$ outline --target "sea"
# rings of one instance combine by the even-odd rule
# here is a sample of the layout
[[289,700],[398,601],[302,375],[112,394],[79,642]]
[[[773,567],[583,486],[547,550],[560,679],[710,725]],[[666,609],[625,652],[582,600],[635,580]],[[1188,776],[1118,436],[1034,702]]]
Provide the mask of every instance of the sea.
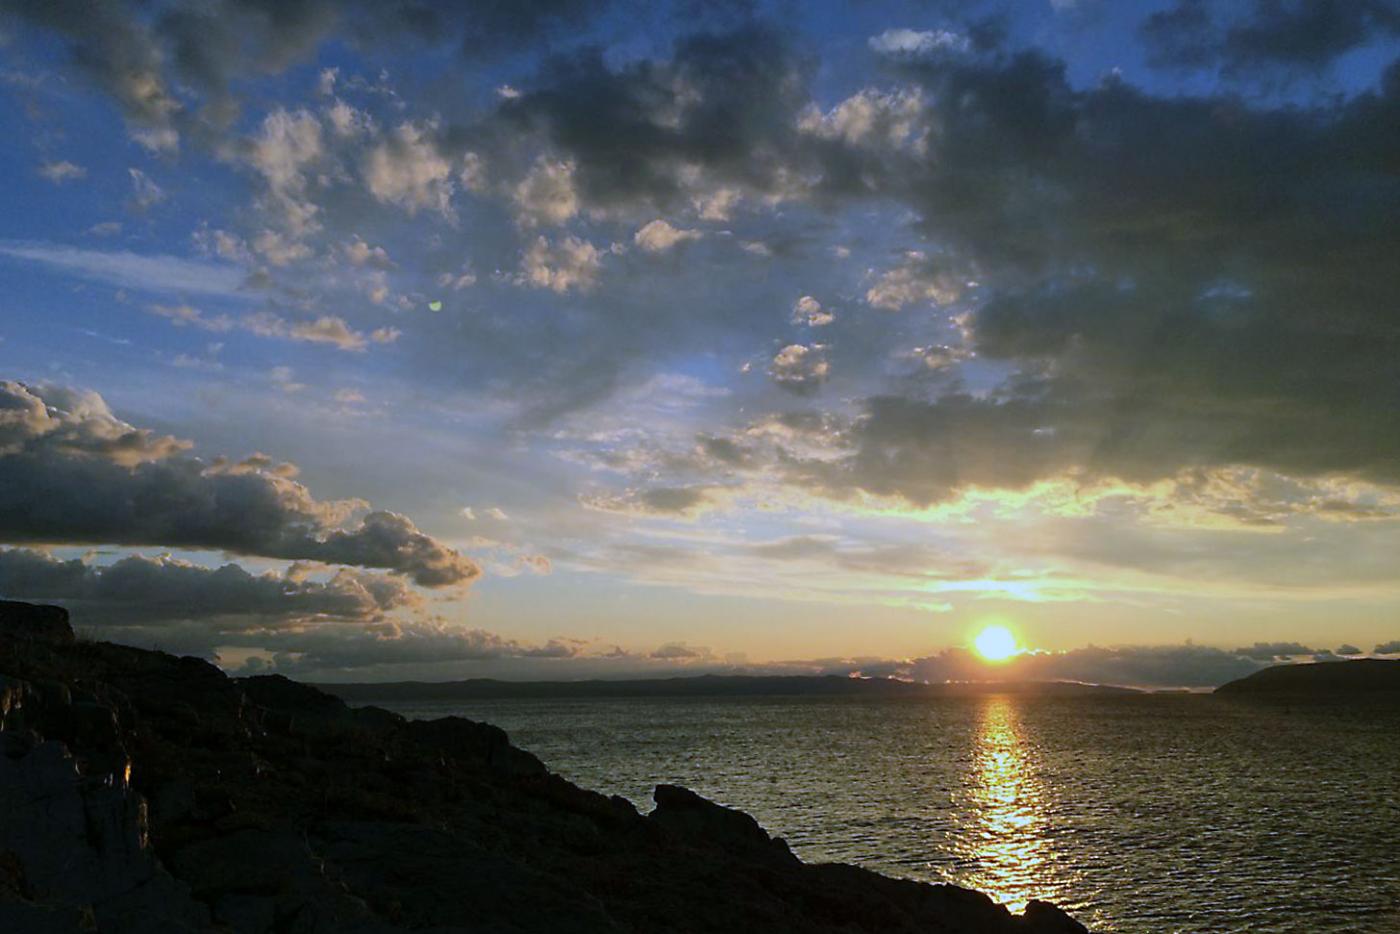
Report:
[[383,704],[412,717],[463,716],[496,724],[557,772],[586,788],[627,797],[645,812],[656,783],[676,783],[751,814],[807,862],[844,861],[894,876],[973,887],[1019,912],[1032,897],[1053,901],[1097,932],[1264,932],[1400,934],[1400,704],[1288,705],[1201,695],[1145,694],[1064,698],[1005,696],[930,699],[792,698],[543,699]]

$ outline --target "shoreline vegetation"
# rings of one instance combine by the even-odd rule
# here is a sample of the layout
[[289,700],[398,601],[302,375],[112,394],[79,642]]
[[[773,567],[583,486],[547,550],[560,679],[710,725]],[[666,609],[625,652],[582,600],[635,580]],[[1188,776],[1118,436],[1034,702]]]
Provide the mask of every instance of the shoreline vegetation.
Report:
[[1032,900],[1020,916],[971,889],[888,878],[850,865],[804,863],[748,816],[674,785],[657,786],[654,809],[643,815],[631,802],[578,788],[517,747],[496,727],[456,717],[413,721],[374,706],[352,708],[336,697],[276,675],[232,679],[208,662],[103,642],[76,640],[64,609],[0,601],[0,930],[40,932],[397,932],[963,932],[969,934],[1087,934],[1084,927],[1054,905]]

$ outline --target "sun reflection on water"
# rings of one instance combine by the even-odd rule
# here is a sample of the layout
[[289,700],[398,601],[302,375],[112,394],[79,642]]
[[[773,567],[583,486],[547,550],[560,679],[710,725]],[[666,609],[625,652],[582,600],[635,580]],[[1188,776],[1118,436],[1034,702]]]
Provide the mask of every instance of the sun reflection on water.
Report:
[[969,792],[974,821],[968,854],[974,866],[974,885],[1015,912],[1021,912],[1032,897],[1046,897],[1049,889],[1047,874],[1051,854],[1046,829],[1044,792],[1031,766],[1013,702],[1005,697],[990,697],[982,708]]

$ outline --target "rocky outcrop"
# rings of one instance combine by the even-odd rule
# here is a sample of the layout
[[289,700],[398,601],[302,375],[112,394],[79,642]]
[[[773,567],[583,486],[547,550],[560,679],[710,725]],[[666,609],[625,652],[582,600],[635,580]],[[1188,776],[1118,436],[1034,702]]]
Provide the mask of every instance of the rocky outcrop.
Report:
[[44,606],[12,601],[0,600],[0,630],[5,638],[20,641],[38,641],[56,644],[70,644],[76,641],[67,610],[56,606]]
[[62,611],[3,603],[0,614],[0,930],[34,932],[503,932],[986,932],[990,934],[1071,934],[1085,930],[1055,907],[1036,902],[1020,917],[969,890],[890,879],[851,866],[804,864],[748,816],[675,786],[658,786],[654,811],[643,816],[630,802],[580,789],[557,776],[494,727],[459,718],[415,722],[376,708],[355,709],[313,688],[275,676],[233,680],[203,661],[73,638]]

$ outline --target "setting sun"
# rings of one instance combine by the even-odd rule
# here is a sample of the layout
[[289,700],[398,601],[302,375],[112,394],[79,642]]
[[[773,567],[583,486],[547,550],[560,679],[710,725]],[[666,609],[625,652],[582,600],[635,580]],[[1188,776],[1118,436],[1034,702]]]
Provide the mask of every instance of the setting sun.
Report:
[[975,638],[974,646],[977,653],[984,659],[991,662],[1002,662],[1019,653],[1016,637],[1008,628],[998,625],[985,627]]

